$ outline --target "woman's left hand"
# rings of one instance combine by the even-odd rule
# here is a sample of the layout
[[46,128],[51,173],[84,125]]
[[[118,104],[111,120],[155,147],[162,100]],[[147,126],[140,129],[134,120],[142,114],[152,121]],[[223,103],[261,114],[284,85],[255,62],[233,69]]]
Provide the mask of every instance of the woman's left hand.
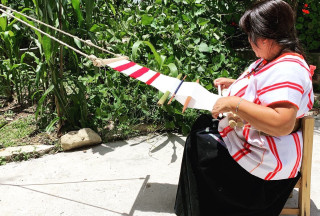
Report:
[[230,96],[228,97],[222,97],[217,100],[212,110],[212,115],[215,119],[216,118],[218,117],[220,113],[223,113],[232,111],[232,108],[234,104],[235,98],[237,98],[238,97]]

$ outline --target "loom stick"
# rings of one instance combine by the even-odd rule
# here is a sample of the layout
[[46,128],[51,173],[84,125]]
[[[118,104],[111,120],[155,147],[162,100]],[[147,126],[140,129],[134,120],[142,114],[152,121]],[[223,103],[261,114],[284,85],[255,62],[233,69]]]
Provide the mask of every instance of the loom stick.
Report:
[[102,62],[103,66],[107,65],[108,64],[123,60],[127,60],[130,58],[126,56],[121,56],[116,58],[102,59]]
[[[170,91],[166,91],[162,97],[160,99],[157,104],[160,106],[162,106],[164,103],[168,98],[170,94]],[[182,76],[182,74],[179,74],[176,78],[180,80]]]
[[[184,113],[188,106],[188,105],[190,102],[192,98],[191,96],[188,96],[186,100],[183,108],[182,113]],[[196,83],[199,83],[199,79],[197,79]]]
[[222,96],[221,89],[221,85],[218,85],[218,95],[221,96]]
[[181,81],[174,93],[170,99],[168,103],[168,105],[171,104],[172,100],[173,100],[176,94],[180,88],[182,84],[187,76],[186,74],[185,76]]
[[93,63],[93,65],[99,67],[103,67],[107,65],[108,64],[109,64],[119,61],[123,60],[127,60],[130,59],[126,56],[122,56],[114,58],[105,59],[97,58],[96,56],[92,55],[90,55],[89,58]]
[[[218,95],[221,96],[222,96],[221,85],[218,85]],[[221,112],[219,115],[219,118],[222,118],[223,116],[223,115]]]

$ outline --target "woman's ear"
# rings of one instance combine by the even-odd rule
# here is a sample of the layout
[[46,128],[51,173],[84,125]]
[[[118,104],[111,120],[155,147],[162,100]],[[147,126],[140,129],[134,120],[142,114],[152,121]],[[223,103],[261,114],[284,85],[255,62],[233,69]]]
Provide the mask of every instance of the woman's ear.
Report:
[[270,44],[271,40],[270,42],[270,39],[261,39],[262,44],[265,46],[269,44]]

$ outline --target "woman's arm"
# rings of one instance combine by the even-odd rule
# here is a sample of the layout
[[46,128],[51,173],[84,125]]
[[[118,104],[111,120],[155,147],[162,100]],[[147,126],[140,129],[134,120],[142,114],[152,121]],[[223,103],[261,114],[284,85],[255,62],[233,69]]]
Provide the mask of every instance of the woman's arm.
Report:
[[[297,112],[298,108],[292,104],[287,102],[281,102],[275,103],[267,107],[262,106],[248,101],[235,96],[231,96],[229,97],[225,97],[218,100],[213,108],[212,112],[212,116],[216,118],[220,113],[227,112],[231,112],[235,113],[242,119],[246,121],[259,130],[273,136],[282,136],[287,135],[291,133],[294,127]],[[237,113],[235,112],[238,105]]]

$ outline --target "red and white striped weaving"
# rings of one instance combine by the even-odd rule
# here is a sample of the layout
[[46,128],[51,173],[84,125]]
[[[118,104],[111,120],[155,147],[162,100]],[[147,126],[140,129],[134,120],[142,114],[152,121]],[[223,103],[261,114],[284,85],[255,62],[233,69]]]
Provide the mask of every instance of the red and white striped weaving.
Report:
[[[181,80],[161,74],[150,69],[139,65],[133,62],[126,60],[121,60],[106,65],[113,69],[118,71],[130,77],[141,81],[156,88],[162,92],[169,91],[172,95],[175,91]],[[192,98],[188,106],[190,108],[201,109],[211,111],[215,103],[220,96],[212,93],[207,90],[199,84],[195,82],[183,82],[175,97],[175,99],[181,103],[184,104],[188,96],[191,96]]]

